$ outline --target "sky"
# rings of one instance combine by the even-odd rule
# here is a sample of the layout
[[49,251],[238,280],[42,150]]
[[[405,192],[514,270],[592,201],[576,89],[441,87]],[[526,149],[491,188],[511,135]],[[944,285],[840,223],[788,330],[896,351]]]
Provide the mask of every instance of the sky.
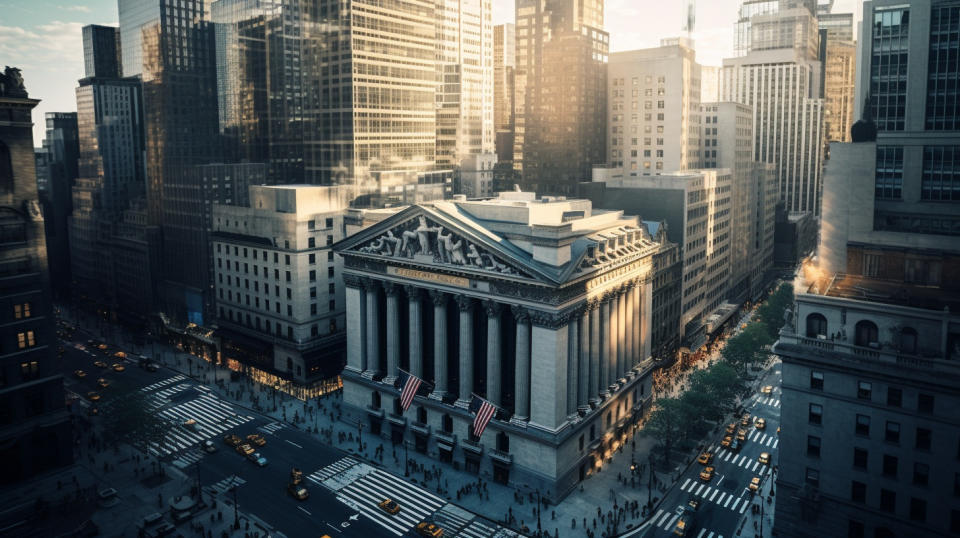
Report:
[[[83,75],[81,27],[88,24],[117,25],[117,0],[0,0],[0,66],[9,65],[21,68],[27,90],[32,98],[42,99],[34,111],[34,144],[39,147],[44,135],[43,116],[46,111],[76,111],[75,92],[77,82]],[[680,36],[683,19],[683,2],[679,0],[606,0],[606,29],[611,35],[611,52],[657,46],[662,38]],[[731,56],[733,47],[733,26],[740,0],[700,0],[697,6],[695,39],[698,61],[704,65],[720,65],[723,58]],[[493,0],[493,23],[514,22],[514,0]],[[856,11],[859,20],[860,0],[836,0],[835,12]]]

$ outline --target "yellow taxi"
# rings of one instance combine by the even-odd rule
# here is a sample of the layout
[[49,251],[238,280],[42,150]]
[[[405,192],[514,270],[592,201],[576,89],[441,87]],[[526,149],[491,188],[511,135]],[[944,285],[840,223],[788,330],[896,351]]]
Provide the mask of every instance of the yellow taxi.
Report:
[[394,501],[390,499],[385,499],[379,503],[378,502],[378,507],[387,513],[393,515],[397,514],[400,510],[400,506]]
[[766,452],[762,452],[759,457],[758,460],[761,464],[768,465],[769,465],[770,461],[770,454]]
[[744,442],[746,441],[747,431],[746,429],[739,429],[737,433],[736,437],[739,441]]
[[732,437],[731,435],[727,435],[722,439],[721,444],[721,446],[725,448],[729,448],[732,441]]
[[736,423],[734,422],[729,424],[728,424],[726,428],[726,433],[731,435],[735,432],[736,428]]
[[765,418],[761,418],[757,417],[755,421],[755,425],[756,429],[762,430],[765,429]]
[[762,386],[761,392],[762,394],[766,394],[767,395],[771,394],[773,389],[772,386],[768,385],[763,387]]
[[75,377],[79,378],[83,378],[86,377],[86,373],[81,369],[77,369],[79,370],[75,370],[74,373]]
[[259,434],[251,434],[246,437],[246,439],[249,443],[255,446],[260,447],[265,446],[266,442],[265,438]]
[[239,446],[242,442],[241,438],[236,435],[230,434],[223,438],[224,441],[228,446],[235,447]]
[[708,465],[712,462],[713,454],[709,452],[705,452],[700,454],[697,461],[703,465]]
[[760,477],[753,477],[751,480],[750,484],[748,485],[748,489],[753,492],[757,492],[759,490],[760,486]]
[[100,394],[94,391],[90,391],[86,395],[88,399],[89,400],[93,402],[99,401],[101,398]]
[[108,364],[105,362],[101,360],[96,360],[98,361],[94,361],[93,365],[99,368],[107,368]]
[[110,383],[107,379],[103,378],[99,378],[97,381],[98,386],[101,388],[107,388],[110,384]]
[[246,443],[242,443],[236,447],[236,451],[242,455],[246,456],[256,451],[250,445]]
[[714,467],[710,466],[706,466],[699,474],[699,479],[706,482],[711,482],[714,472]]
[[751,415],[749,413],[745,413],[742,418],[741,420],[741,424],[742,426],[746,426],[750,424],[751,419]]
[[124,365],[117,363],[112,364],[112,369],[116,372],[121,372],[125,371],[125,366],[122,366]]
[[442,538],[444,535],[444,530],[435,524],[424,521],[418,524],[416,528],[418,534],[426,538]]

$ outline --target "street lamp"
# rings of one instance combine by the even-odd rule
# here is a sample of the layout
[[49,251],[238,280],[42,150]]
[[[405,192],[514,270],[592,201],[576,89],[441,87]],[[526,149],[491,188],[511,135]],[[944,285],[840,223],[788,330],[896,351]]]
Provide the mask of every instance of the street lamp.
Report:
[[405,470],[405,477],[410,477],[409,469],[408,446],[407,442],[404,438],[403,445],[404,450]]
[[649,468],[648,483],[648,512],[652,507],[652,498],[653,476],[653,456],[651,451],[648,455],[648,464]]
[[362,450],[362,434],[363,424],[359,418],[357,421],[358,435],[357,440],[358,438],[358,454],[363,451]]
[[536,492],[537,496],[537,525],[538,535],[542,535],[541,520],[541,498],[539,490],[537,488]]
[[275,409],[276,407],[276,401],[277,393],[279,392],[280,388],[280,387],[279,383],[275,383],[273,387],[274,388],[273,399],[273,403]]

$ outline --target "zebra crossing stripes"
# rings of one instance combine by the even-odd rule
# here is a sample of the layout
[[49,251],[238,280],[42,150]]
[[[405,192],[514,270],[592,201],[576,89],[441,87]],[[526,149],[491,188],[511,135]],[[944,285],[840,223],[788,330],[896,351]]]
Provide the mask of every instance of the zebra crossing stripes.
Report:
[[722,538],[722,535],[717,534],[713,531],[708,531],[706,528],[702,528],[696,538]]
[[196,446],[203,441],[252,420],[251,416],[237,415],[230,406],[209,395],[204,396],[182,403],[159,412],[162,417],[175,422],[182,422],[191,419],[196,420],[200,428],[196,432],[177,427],[171,428],[167,433],[163,442],[159,444],[151,443],[148,447],[148,451],[155,456],[161,457]]
[[736,511],[741,507],[741,503],[748,504],[747,499],[738,498],[734,494],[723,491],[718,488],[689,479],[687,479],[681,486],[680,490],[699,497],[708,502]]
[[186,376],[179,374],[146,386],[140,389],[141,392],[149,392],[158,389],[167,385],[181,381],[186,379]]
[[478,520],[475,520],[470,522],[467,526],[462,529],[455,535],[459,537],[472,538],[488,538],[495,535],[498,529],[489,526]]
[[498,528],[489,522],[477,517],[472,513],[453,504],[448,503],[432,516],[432,520],[439,526],[445,529],[445,533],[449,533],[451,536],[469,538],[489,538],[494,535],[503,536],[498,534]]
[[233,487],[242,485],[247,482],[245,480],[235,475],[231,475],[211,485],[205,486],[203,489],[209,493],[216,494],[218,495],[230,491]]
[[[340,489],[337,495],[338,499],[357,510],[361,514],[397,536],[404,534],[444,505],[446,501],[425,490],[402,481],[390,474],[379,470],[374,470],[359,479]],[[401,511],[393,515],[387,514],[376,505],[389,497],[401,506]]]
[[286,423],[280,422],[275,421],[270,423],[263,425],[257,428],[257,429],[266,433],[273,434],[277,431],[286,427]]
[[359,463],[358,461],[351,457],[345,457],[333,463],[314,472],[307,476],[307,479],[312,481],[319,485],[323,485],[323,482],[335,475],[342,473]]
[[184,469],[194,464],[203,458],[204,454],[200,449],[193,449],[182,454],[177,458],[172,461],[173,465],[181,469]]
[[[679,514],[678,514],[660,509],[658,511],[650,520],[653,525],[665,531],[669,532],[674,530],[673,526],[679,517]],[[724,538],[721,534],[702,528],[696,536],[698,538]]]
[[780,399],[772,397],[759,397],[757,401],[763,405],[768,405],[774,407],[780,407]]

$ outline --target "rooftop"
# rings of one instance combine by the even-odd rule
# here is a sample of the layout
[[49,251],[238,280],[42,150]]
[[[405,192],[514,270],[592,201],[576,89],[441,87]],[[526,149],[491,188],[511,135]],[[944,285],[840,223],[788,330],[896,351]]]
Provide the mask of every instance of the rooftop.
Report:
[[960,312],[960,293],[932,286],[915,285],[899,281],[883,280],[841,273],[831,276],[822,276],[811,283],[806,289],[806,293],[830,297],[868,301],[878,303],[931,310],[942,310],[947,307],[953,312]]

